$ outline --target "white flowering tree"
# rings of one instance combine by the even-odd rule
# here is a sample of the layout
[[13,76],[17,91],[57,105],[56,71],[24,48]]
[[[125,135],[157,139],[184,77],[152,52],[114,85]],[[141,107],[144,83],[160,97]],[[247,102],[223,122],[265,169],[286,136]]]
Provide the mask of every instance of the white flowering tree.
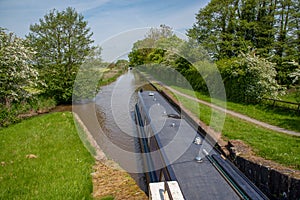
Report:
[[1,104],[9,108],[12,102],[19,102],[28,98],[32,95],[31,94],[28,89],[29,88],[35,87],[38,80],[38,72],[32,67],[33,61],[34,51],[29,47],[25,46],[23,39],[19,38],[12,33],[7,33],[4,28],[0,28],[0,98]]
[[264,97],[275,98],[275,100],[284,89],[277,83],[276,78],[277,73],[275,69],[276,64],[271,62],[264,58],[255,55],[255,52],[250,52],[246,54],[241,53],[239,57],[230,60],[219,64],[224,81],[228,97],[232,100],[242,102],[257,102]]

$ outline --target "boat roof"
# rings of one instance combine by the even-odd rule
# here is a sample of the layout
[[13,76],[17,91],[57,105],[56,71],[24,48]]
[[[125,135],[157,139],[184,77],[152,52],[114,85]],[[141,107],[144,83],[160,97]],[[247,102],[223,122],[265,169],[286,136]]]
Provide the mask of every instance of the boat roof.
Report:
[[[180,117],[180,114],[165,98],[155,91],[144,91],[139,93],[144,108],[148,114],[150,120],[150,125],[161,148],[160,150],[168,168],[172,170],[185,198],[193,200],[196,199],[241,199],[238,195],[203,153],[203,149],[209,153],[209,155],[215,155],[219,154],[210,143],[207,142],[188,122],[183,116],[179,119],[172,117],[168,117],[168,114],[179,115]],[[202,141],[200,145],[194,143],[195,137],[201,137]],[[202,157],[202,162],[198,162],[194,159],[198,156]]]

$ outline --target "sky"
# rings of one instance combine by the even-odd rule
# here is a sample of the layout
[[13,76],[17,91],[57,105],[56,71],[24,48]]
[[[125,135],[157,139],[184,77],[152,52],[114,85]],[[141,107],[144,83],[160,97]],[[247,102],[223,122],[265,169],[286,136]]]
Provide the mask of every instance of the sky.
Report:
[[0,0],[0,27],[5,28],[14,33],[20,37],[25,37],[29,32],[29,25],[36,23],[54,8],[60,11],[68,7],[72,7],[84,16],[84,20],[88,21],[88,25],[93,33],[94,44],[103,47],[102,56],[104,60],[111,61],[120,57],[131,49],[133,42],[139,39],[142,39],[150,27],[159,27],[160,24],[164,24],[173,28],[176,33],[184,35],[187,29],[191,28],[195,20],[195,16],[199,9],[205,6],[209,0]]

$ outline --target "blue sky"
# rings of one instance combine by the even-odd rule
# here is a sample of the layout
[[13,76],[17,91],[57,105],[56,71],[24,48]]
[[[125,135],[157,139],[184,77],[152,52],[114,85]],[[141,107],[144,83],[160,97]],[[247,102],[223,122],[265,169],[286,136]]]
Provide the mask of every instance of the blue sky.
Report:
[[208,0],[87,0],[83,1],[75,0],[0,0],[0,27],[3,27],[17,34],[18,36],[23,37],[28,34],[30,24],[37,23],[39,19],[43,17],[50,10],[55,8],[59,10],[62,10],[69,6],[75,8],[79,13],[83,14],[84,19],[88,21],[88,25],[94,34],[93,37],[95,44],[101,45],[117,35],[126,32],[147,27],[157,27],[161,24],[165,24],[171,27],[175,30],[183,34],[185,34],[186,29],[191,28],[195,20],[195,14],[208,3]]

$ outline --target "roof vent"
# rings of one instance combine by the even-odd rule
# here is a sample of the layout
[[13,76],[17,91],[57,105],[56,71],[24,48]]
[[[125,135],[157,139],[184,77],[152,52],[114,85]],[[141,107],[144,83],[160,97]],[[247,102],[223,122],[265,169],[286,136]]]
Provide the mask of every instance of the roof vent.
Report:
[[200,162],[199,163],[203,162],[203,160],[200,155],[200,152],[195,158],[196,162]]
[[202,142],[200,137],[196,137],[194,141],[195,144],[200,145]]

